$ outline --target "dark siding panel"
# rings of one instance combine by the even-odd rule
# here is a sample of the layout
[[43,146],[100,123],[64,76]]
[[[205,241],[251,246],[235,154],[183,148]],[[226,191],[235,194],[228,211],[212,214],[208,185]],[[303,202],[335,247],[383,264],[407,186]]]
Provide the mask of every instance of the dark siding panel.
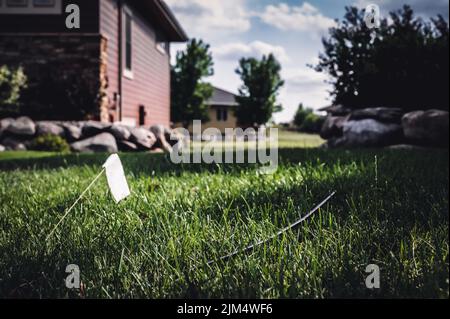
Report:
[[[61,15],[18,15],[0,14],[0,32],[9,33],[99,33],[99,1],[103,2],[105,0],[63,0],[62,13]],[[79,5],[81,13],[80,17],[81,21],[80,29],[67,29],[65,25],[66,16],[65,7],[69,4],[75,4]]]

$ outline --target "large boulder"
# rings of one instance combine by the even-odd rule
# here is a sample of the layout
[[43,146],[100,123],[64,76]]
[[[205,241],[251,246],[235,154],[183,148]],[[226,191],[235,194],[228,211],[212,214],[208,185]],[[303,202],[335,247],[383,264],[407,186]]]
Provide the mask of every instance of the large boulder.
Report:
[[108,128],[108,132],[112,134],[116,139],[118,141],[126,141],[130,138],[131,134],[129,129],[123,126],[115,124]]
[[168,142],[167,137],[168,136],[170,140],[171,130],[167,128],[162,125],[155,125],[150,128],[150,131],[153,133],[157,140],[154,146],[155,147],[163,149],[165,152],[169,153],[172,151],[172,147],[170,143]]
[[407,151],[414,150],[425,150],[428,148],[417,146],[418,145],[403,144],[399,144],[397,145],[392,145],[387,147],[386,149],[393,150],[409,150]]
[[330,105],[332,106],[325,107],[321,109],[318,110],[321,111],[327,112],[328,115],[333,116],[347,116],[351,111],[351,109],[347,108],[342,105]]
[[110,128],[111,125],[106,123],[99,122],[93,121],[89,121],[82,124],[82,138],[86,138],[98,135],[106,131]]
[[66,139],[70,142],[72,142],[80,140],[82,136],[82,129],[78,126],[74,124],[69,123],[65,123],[61,126],[64,128]]
[[36,126],[35,124],[30,118],[26,117],[21,117],[10,123],[10,125],[6,128],[6,132],[12,134],[16,136],[25,137],[31,137],[35,135],[36,133]]
[[449,144],[449,114],[447,111],[437,110],[430,110],[426,111],[416,111],[405,114],[402,119],[402,124],[405,137],[414,144],[423,145],[439,146],[448,148]]
[[2,136],[4,131],[10,126],[10,124],[14,122],[14,119],[12,118],[7,118],[0,120],[0,137]]
[[130,141],[135,144],[142,150],[150,150],[154,146],[157,141],[157,140],[154,134],[148,130],[143,128],[133,128],[131,131]]
[[26,151],[27,149],[26,145],[25,145],[24,141],[21,140],[14,137],[9,137],[2,139],[2,144],[7,150],[16,151]]
[[174,147],[177,143],[180,149],[186,146],[186,137],[180,132],[175,129],[173,131],[172,129],[169,135],[166,135],[166,139],[171,146],[172,147]]
[[401,108],[395,108],[379,107],[377,108],[370,108],[355,110],[351,113],[349,120],[357,121],[358,120],[369,119],[373,119],[382,122],[391,123],[395,123],[400,124],[402,117],[405,114]]
[[115,139],[113,135],[109,133],[102,133],[94,137],[90,138],[71,144],[71,149],[76,152],[83,152],[90,153],[97,152],[114,153],[118,152],[118,147]]
[[47,135],[51,135],[63,137],[65,136],[65,131],[63,127],[53,122],[48,122],[44,121],[40,122],[37,122],[36,125],[37,136]]
[[401,125],[384,123],[371,119],[364,119],[366,120],[354,121],[349,121],[343,124],[343,135],[342,140],[337,141],[339,146],[350,147],[377,147],[391,145],[400,143],[403,138],[403,131]]
[[118,146],[120,151],[125,152],[133,152],[138,151],[138,146],[135,144],[128,141],[122,140],[118,140],[120,141],[117,141]]
[[168,128],[163,125],[154,125],[150,127],[150,131],[157,137],[161,135],[167,136],[167,134],[170,135],[171,131],[172,130]]
[[329,139],[334,137],[338,137],[342,136],[343,132],[343,127],[344,123],[348,121],[348,116],[328,116],[325,121],[322,127],[320,135],[323,139]]

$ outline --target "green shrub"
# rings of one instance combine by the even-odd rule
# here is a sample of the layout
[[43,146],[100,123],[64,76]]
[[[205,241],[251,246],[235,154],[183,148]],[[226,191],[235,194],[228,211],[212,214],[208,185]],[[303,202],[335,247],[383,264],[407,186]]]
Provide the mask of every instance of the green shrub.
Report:
[[310,114],[307,114],[300,128],[300,131],[307,133],[313,133],[315,134],[320,133],[322,127],[324,122],[324,117],[318,115],[313,113],[308,113]]
[[27,78],[23,71],[24,70],[20,67],[16,69],[12,69],[5,65],[0,66],[0,116],[5,116],[14,115],[19,113],[19,102],[21,95],[23,89],[27,87]]
[[66,153],[70,151],[70,147],[66,140],[60,137],[61,136],[49,135],[44,135],[34,139],[30,146],[31,149],[37,151],[42,151],[55,152]]
[[308,133],[312,133],[316,134],[320,132],[325,119],[321,116],[315,114],[313,110],[309,108],[305,108],[302,103],[300,104],[294,118],[294,123],[298,130],[302,132]]

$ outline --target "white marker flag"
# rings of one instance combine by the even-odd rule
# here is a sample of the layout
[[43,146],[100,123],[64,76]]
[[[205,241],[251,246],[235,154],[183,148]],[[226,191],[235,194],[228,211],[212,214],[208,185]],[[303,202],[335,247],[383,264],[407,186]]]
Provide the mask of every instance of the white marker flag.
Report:
[[103,167],[106,171],[107,180],[111,192],[117,204],[118,203],[130,195],[129,187],[125,177],[124,170],[120,159],[117,154],[113,154],[108,158]]

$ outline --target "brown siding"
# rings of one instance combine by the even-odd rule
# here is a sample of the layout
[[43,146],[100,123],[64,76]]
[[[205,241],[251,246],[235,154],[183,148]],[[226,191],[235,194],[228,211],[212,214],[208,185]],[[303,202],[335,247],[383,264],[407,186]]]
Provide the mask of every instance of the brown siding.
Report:
[[107,44],[107,48],[106,59],[107,63],[106,67],[107,71],[108,88],[107,93],[110,106],[110,113],[115,121],[119,120],[117,104],[114,100],[114,94],[119,92],[119,83],[118,79],[119,75],[119,63],[118,34],[119,30],[118,7],[116,0],[100,0],[100,33],[106,38]]
[[[148,23],[132,8],[133,15],[133,21],[132,38],[133,48],[132,61],[133,75],[132,79],[122,76],[122,119],[133,119],[139,124],[139,105],[145,106],[147,115],[145,125],[159,124],[170,125],[170,68],[169,63],[170,57],[168,53],[162,54],[156,47],[156,36],[155,29]],[[119,72],[119,50],[118,37],[119,27],[117,1],[113,0],[101,0],[100,31],[108,40],[108,70],[109,86],[108,93],[111,102],[115,93],[119,90],[118,76]]]
[[[99,21],[98,17],[99,11],[99,1],[102,2],[105,0],[62,0],[62,14],[58,15],[49,15],[13,14],[0,14],[0,32],[3,33],[98,33],[99,29]],[[68,4],[77,4],[80,8],[80,29],[67,29],[65,24],[66,16],[65,9]]]

